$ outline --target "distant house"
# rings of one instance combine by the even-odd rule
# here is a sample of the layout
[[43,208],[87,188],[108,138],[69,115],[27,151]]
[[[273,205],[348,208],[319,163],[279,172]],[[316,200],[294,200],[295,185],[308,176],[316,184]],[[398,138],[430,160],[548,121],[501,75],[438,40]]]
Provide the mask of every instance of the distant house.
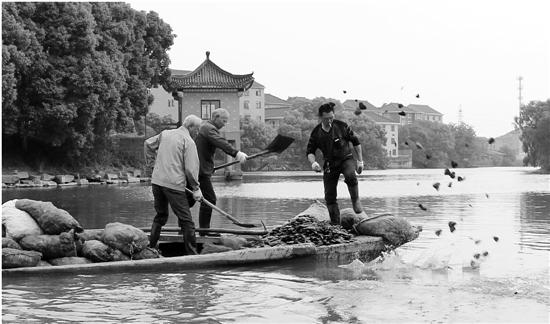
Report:
[[421,120],[436,121],[443,122],[443,114],[442,114],[434,109],[427,105],[409,104],[407,107],[413,110],[417,111],[416,118],[416,120]]
[[398,143],[398,128],[400,123],[387,117],[381,115],[377,113],[379,109],[365,100],[346,100],[343,104],[345,110],[351,111],[355,111],[359,107],[359,103],[362,102],[367,108],[366,110],[362,110],[362,113],[367,116],[374,120],[374,122],[382,127],[386,132],[386,137],[387,141],[383,146],[386,150],[388,156],[399,156]]
[[[177,122],[179,119],[179,115],[180,111],[178,105],[178,100],[173,97],[171,91],[168,91],[162,87],[157,87],[147,90],[154,96],[154,100],[149,108],[149,112],[152,113],[158,114],[161,118],[169,115]],[[182,76],[190,73],[191,71],[186,70],[182,70],[170,69],[172,76]]]
[[373,112],[367,110],[362,113],[374,120],[374,122],[382,127],[386,132],[386,142],[383,146],[387,153],[390,157],[399,155],[398,144],[399,142],[398,137],[398,133],[399,123],[390,119],[379,115]]
[[365,110],[369,111],[373,111],[379,109],[366,100],[351,100],[347,99],[349,100],[344,101],[343,105],[345,110],[351,111],[355,111],[358,106],[359,108],[359,103],[363,103],[366,107],[367,109]]
[[254,81],[250,88],[242,93],[244,94],[239,98],[239,115],[247,119],[252,119],[261,121],[265,123],[265,86],[255,81]]
[[525,155],[523,151],[523,145],[520,139],[521,132],[518,130],[514,130],[504,135],[494,138],[496,140],[493,144],[494,150],[499,151],[502,147],[507,146],[513,151],[517,158],[523,159]]
[[[416,121],[421,119],[421,113],[411,108],[409,108],[398,103],[390,102],[392,103],[384,104],[379,108],[375,112],[375,113],[390,119],[399,123],[402,125],[412,124]],[[405,117],[399,114],[405,111]]]
[[289,112],[292,106],[292,104],[288,102],[273,95],[265,93],[265,123],[277,129],[283,122],[285,112]]

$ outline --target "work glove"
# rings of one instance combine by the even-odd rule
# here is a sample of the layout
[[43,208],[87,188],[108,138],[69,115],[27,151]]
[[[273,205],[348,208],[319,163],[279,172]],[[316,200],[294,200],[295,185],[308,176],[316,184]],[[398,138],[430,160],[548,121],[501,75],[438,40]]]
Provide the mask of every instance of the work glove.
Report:
[[357,164],[356,171],[358,174],[361,174],[363,170],[364,166],[363,161],[361,161],[357,160]]
[[240,151],[239,151],[236,156],[236,159],[242,164],[246,162],[248,158],[248,155]]
[[321,172],[322,170],[318,162],[314,162],[313,164],[312,162],[312,170],[316,172]]
[[201,201],[203,198],[202,193],[200,189],[200,188],[198,189],[193,191],[193,199],[195,199],[195,201]]

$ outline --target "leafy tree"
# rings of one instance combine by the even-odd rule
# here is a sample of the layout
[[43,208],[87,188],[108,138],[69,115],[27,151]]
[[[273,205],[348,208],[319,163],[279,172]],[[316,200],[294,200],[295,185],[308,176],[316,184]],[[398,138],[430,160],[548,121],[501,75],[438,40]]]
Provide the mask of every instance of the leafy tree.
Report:
[[550,172],[550,99],[543,101],[532,101],[527,105],[522,106],[520,112],[520,116],[515,118],[516,129],[522,130],[520,138],[523,144],[523,150],[527,155],[525,161],[534,166],[540,166],[545,172]]
[[[167,124],[173,124],[177,122],[170,116],[172,115],[167,115],[161,118],[158,114],[154,113],[148,113],[146,117],[146,124],[148,129],[147,132],[147,137],[153,136],[161,132],[168,127],[164,126]],[[144,122],[144,118],[140,118],[139,120],[135,121],[135,128],[138,135],[144,135],[144,128],[145,124]]]
[[24,154],[40,155],[61,161],[76,163],[84,162],[96,153],[111,146],[110,133],[133,130],[135,120],[144,115],[153,99],[145,90],[150,87],[166,83],[169,76],[168,66],[170,62],[167,52],[173,43],[171,28],[160,19],[156,13],[138,12],[125,3],[47,2],[2,2],[3,90],[2,117],[3,147],[17,147],[19,143],[23,144]]
[[502,158],[502,166],[513,166],[516,160],[516,156],[514,151],[510,146],[506,145],[503,145],[498,151],[504,154],[505,154]]
[[[413,153],[413,158],[412,162],[414,167],[423,167],[434,168],[448,166],[449,164],[451,150],[455,148],[455,141],[453,134],[449,125],[437,122],[423,121],[419,121],[413,124],[401,126],[399,129],[399,137],[403,144],[406,140],[410,145],[400,144],[400,149],[412,149]],[[416,148],[416,143],[420,144],[422,148]]]
[[[241,150],[247,153],[248,155],[257,153],[265,149],[269,144],[277,135],[277,131],[271,127],[257,120],[252,120],[241,117],[240,121],[241,137]],[[244,170],[248,170],[255,169],[259,163],[259,160],[252,160],[241,166]]]
[[454,139],[455,144],[453,149],[448,154],[450,159],[458,163],[462,167],[471,167],[478,154],[476,147],[474,144],[475,142],[476,134],[472,126],[468,125],[464,123],[452,124],[452,122],[449,126],[452,132]]

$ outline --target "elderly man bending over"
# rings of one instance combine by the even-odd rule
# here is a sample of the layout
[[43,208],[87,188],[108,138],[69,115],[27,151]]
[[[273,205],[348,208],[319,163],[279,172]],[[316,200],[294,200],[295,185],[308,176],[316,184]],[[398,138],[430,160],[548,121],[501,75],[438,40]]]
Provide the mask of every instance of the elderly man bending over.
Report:
[[182,231],[184,244],[185,254],[190,255],[197,254],[195,228],[185,190],[188,181],[193,191],[193,198],[198,201],[202,199],[202,195],[199,185],[199,160],[196,146],[194,139],[197,135],[202,121],[198,116],[190,115],[184,119],[182,126],[176,129],[166,130],[146,140],[144,145],[146,165],[153,168],[152,179],[152,190],[154,197],[154,206],[156,213],[151,229],[149,247],[156,248],[162,228],[167,222],[169,214],[168,205],[170,205],[178,220],[178,224]]

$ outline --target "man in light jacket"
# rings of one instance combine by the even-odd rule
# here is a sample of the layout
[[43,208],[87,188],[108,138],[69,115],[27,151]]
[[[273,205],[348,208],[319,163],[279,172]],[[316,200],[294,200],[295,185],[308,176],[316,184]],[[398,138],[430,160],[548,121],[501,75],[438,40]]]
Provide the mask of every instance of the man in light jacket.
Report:
[[[196,139],[196,143],[200,161],[200,166],[199,179],[202,191],[206,200],[215,205],[217,199],[211,181],[211,177],[214,171],[214,156],[217,148],[219,148],[227,154],[237,159],[241,163],[246,163],[248,156],[244,153],[235,149],[225,138],[221,136],[219,130],[227,124],[229,118],[229,114],[227,110],[222,108],[218,108],[212,112],[211,120],[207,120],[202,123],[199,133]],[[199,211],[199,228],[210,228],[210,222],[213,208],[202,202]]]
[[156,248],[162,228],[167,222],[169,214],[168,205],[170,205],[174,213],[178,218],[178,224],[182,231],[185,251],[186,256],[197,254],[195,230],[185,189],[188,183],[193,192],[193,198],[198,201],[202,200],[202,195],[199,185],[199,160],[196,146],[194,139],[197,135],[202,121],[198,116],[190,115],[184,119],[182,126],[176,129],[166,130],[146,140],[144,144],[145,160],[148,167],[153,168],[152,179],[152,190],[154,197],[154,206],[156,213],[151,230],[149,247]]

